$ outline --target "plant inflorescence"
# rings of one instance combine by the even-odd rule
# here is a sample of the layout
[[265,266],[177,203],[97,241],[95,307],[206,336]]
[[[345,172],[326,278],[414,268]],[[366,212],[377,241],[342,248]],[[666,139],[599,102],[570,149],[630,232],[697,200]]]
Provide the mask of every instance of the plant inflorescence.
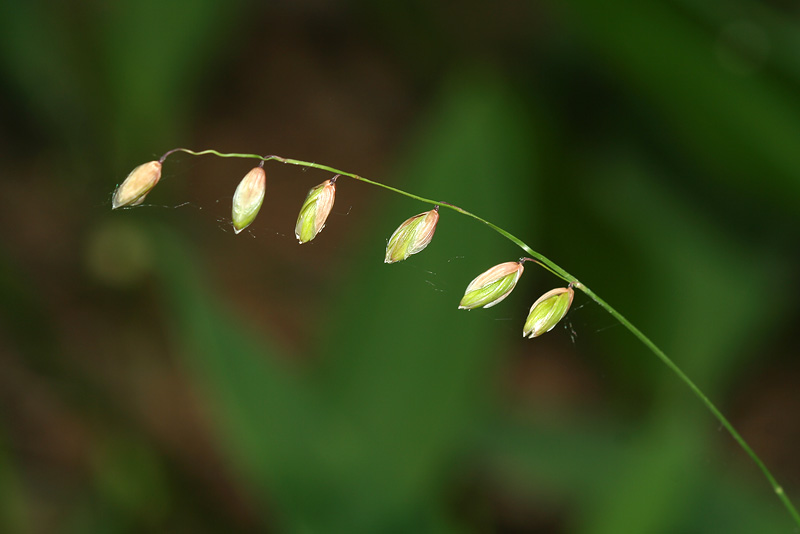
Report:
[[567,287],[559,287],[547,292],[534,302],[524,323],[523,336],[527,338],[537,337],[551,330],[568,312],[576,289],[581,291],[620,322],[675,374],[699,399],[759,468],[795,522],[800,526],[800,514],[764,463],[716,406],[688,376],[656,345],[626,318],[568,272],[507,231],[471,212],[447,202],[428,199],[358,175],[320,164],[272,155],[267,156],[237,153],[222,153],[215,150],[193,151],[181,147],[166,152],[160,159],[137,166],[116,189],[112,201],[112,209],[140,205],[160,179],[163,163],[172,153],[181,152],[196,156],[209,154],[225,158],[259,159],[259,164],[246,174],[239,184],[233,196],[231,220],[236,233],[241,232],[255,220],[265,197],[266,177],[263,168],[265,162],[272,161],[330,172],[332,177],[310,189],[301,207],[295,227],[295,235],[301,244],[315,239],[323,229],[335,201],[337,179],[343,176],[389,190],[412,199],[435,206],[431,210],[412,216],[401,224],[388,240],[385,258],[386,264],[402,261],[424,250],[432,242],[442,207],[451,210],[485,224],[518,246],[530,256],[498,264],[479,275],[469,283],[458,307],[462,309],[488,308],[499,303],[512,292],[524,270],[524,263],[532,261],[567,283]]

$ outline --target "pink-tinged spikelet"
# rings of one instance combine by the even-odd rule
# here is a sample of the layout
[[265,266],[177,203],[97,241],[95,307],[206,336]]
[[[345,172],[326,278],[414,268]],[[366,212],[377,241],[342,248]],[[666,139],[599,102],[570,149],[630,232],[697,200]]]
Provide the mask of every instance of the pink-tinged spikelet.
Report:
[[410,256],[424,250],[432,239],[439,219],[438,206],[432,210],[417,215],[408,219],[397,228],[388,241],[385,257],[385,263],[392,263],[404,260]]
[[497,304],[507,297],[514,288],[523,271],[523,266],[521,262],[507,262],[495,266],[478,276],[469,284],[459,305],[459,309],[472,309],[481,307],[488,308]]
[[259,211],[263,203],[265,196],[266,177],[264,169],[260,166],[254,168],[247,173],[238,185],[233,196],[232,205],[232,221],[236,235],[243,230],[253,222]]
[[311,241],[321,232],[325,225],[326,220],[333,206],[335,198],[335,188],[336,176],[330,180],[324,182],[316,186],[310,190],[301,208],[296,224],[295,233],[298,240],[301,244]]
[[128,206],[134,206],[140,204],[144,199],[147,194],[158,182],[161,176],[162,164],[158,161],[152,161],[136,167],[117,188],[112,199],[112,209]]
[[572,287],[565,288],[557,288],[550,291],[541,296],[531,307],[523,329],[523,337],[530,338],[537,337],[551,330],[567,313],[571,305],[574,295]]

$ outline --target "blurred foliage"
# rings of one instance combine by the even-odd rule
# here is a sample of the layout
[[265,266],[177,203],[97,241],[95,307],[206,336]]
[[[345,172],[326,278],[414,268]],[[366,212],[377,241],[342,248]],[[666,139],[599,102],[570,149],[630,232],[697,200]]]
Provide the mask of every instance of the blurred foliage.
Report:
[[423,253],[397,265],[383,265],[383,244],[399,222],[427,208],[351,181],[341,181],[329,225],[315,241],[298,248],[291,231],[302,194],[324,176],[269,163],[267,201],[255,224],[238,238],[227,230],[229,192],[219,178],[246,171],[239,161],[177,156],[168,160],[163,181],[140,209],[110,213],[109,192],[131,168],[175,146],[272,153],[325,163],[469,209],[509,230],[575,274],[646,332],[723,408],[797,502],[800,495],[800,393],[796,352],[800,151],[799,13],[778,2],[672,0],[467,3],[393,2],[136,2],[63,4],[39,0],[8,3],[0,20],[0,162],[0,400],[0,532],[345,532],[740,533],[797,531],[766,482],[676,377],[580,294],[563,326],[535,342],[519,339],[528,305],[559,282],[531,264],[508,301],[490,310],[457,311],[464,287],[476,274],[521,252],[489,229],[444,211],[434,241]]

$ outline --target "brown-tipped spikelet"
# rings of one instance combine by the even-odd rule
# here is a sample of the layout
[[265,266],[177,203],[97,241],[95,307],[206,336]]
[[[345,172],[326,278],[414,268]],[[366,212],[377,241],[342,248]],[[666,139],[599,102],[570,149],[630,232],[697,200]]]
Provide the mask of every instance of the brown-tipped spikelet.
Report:
[[134,206],[140,204],[144,199],[147,194],[158,182],[161,176],[162,164],[158,161],[152,161],[136,167],[117,188],[112,199],[112,209],[128,206]]
[[388,241],[385,258],[385,263],[392,263],[404,260],[426,248],[432,239],[439,219],[438,206],[432,210],[417,215],[408,219],[397,228]]
[[265,172],[261,166],[254,168],[247,173],[238,185],[233,196],[232,205],[232,221],[236,235],[243,230],[253,222],[259,211],[264,201],[266,180]]
[[477,277],[469,284],[459,305],[459,309],[488,308],[497,304],[507,297],[514,288],[523,271],[523,266],[521,262],[506,262],[491,268]]
[[335,188],[336,176],[330,180],[324,182],[316,186],[310,190],[301,208],[296,225],[295,232],[298,241],[302,244],[310,241],[315,238],[317,234],[321,232],[325,225],[326,220],[333,206],[335,198]]
[[535,338],[551,330],[567,313],[571,305],[574,294],[572,287],[565,288],[557,288],[550,291],[541,296],[531,307],[523,329],[523,337],[530,338]]

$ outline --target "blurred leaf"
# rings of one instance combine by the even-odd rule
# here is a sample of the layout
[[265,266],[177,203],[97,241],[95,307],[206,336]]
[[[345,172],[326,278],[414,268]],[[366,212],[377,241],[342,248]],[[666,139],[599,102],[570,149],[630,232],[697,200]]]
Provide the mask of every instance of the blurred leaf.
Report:
[[[673,532],[712,533],[791,532],[792,524],[781,505],[764,487],[760,480],[751,480],[740,472],[725,473],[718,459],[708,462],[709,444],[702,445],[708,435],[695,418],[694,431],[689,434],[681,410],[671,410],[671,414],[654,418],[653,427],[630,440],[623,439],[631,422],[600,420],[601,413],[588,420],[561,420],[556,424],[540,424],[533,428],[502,417],[487,440],[489,462],[500,482],[535,500],[535,506],[560,507],[564,502],[580,504],[567,523],[574,526],[569,532]],[[641,485],[641,477],[653,477],[657,483]],[[655,440],[648,445],[642,440]]]
[[[615,164],[603,159],[596,161],[595,171],[604,177],[582,192],[595,200],[595,206],[616,231],[635,247],[646,268],[647,279],[641,280],[634,297],[645,303],[637,316],[628,313],[719,406],[719,394],[737,374],[747,347],[769,332],[770,326],[790,300],[773,292],[774,280],[781,278],[782,266],[768,250],[754,251],[725,233],[700,212],[692,211],[653,178],[654,172],[631,157],[621,156]],[[712,453],[708,444],[709,429],[717,426],[702,405],[674,375],[659,364],[653,376],[641,375],[635,378],[654,395],[655,407],[636,428],[612,477],[590,504],[581,530],[590,533],[676,531],[693,513],[692,501],[707,499],[702,493],[705,483],[704,456]],[[628,358],[653,358],[644,350],[619,352],[618,366],[626,366]],[[782,510],[776,510],[762,521],[781,523]],[[765,480],[761,486],[765,496],[771,494]],[[764,306],[765,295],[770,295],[768,308]]]
[[[746,63],[747,71],[740,74],[757,73],[778,78],[785,76],[795,84],[800,86],[800,25],[794,16],[786,16],[787,6],[781,6],[747,0],[731,0],[724,2],[702,2],[695,0],[678,0],[680,8],[703,20],[705,24],[720,30],[720,46],[728,44],[736,48],[731,52],[738,53]],[[726,32],[733,42],[725,43]],[[763,72],[766,70],[778,72]],[[734,29],[739,31],[732,33]]]
[[0,428],[0,529],[4,532],[23,534],[30,531],[27,495],[15,468],[15,464],[9,452],[3,430]]
[[589,0],[572,0],[564,12],[584,33],[589,45],[596,49],[627,86],[628,94],[657,106],[661,117],[685,148],[709,169],[704,178],[721,180],[725,185],[735,185],[744,193],[793,210],[800,198],[800,152],[796,148],[800,142],[800,116],[796,93],[764,77],[754,76],[743,77],[725,68],[715,54],[717,35],[695,23],[666,1],[614,0],[600,3]]
[[[771,327],[791,303],[790,295],[774,291],[775,281],[787,277],[788,267],[770,248],[752,244],[729,233],[698,206],[688,204],[662,183],[656,169],[630,154],[596,160],[594,173],[597,178],[582,193],[594,201],[594,209],[613,230],[638,251],[637,261],[644,266],[647,277],[634,292],[643,313],[634,321],[647,329],[652,338],[707,391],[733,377],[748,349],[770,335]],[[667,382],[674,382],[671,374],[663,373]],[[769,305],[763,305],[768,294]]]
[[161,523],[169,510],[171,497],[164,470],[155,452],[145,441],[130,435],[123,436],[106,436],[104,442],[100,444],[100,450],[92,457],[96,484],[101,495],[128,517],[135,518],[136,523],[152,529]]
[[494,475],[509,485],[517,487],[540,498],[542,494],[554,497],[561,501],[590,500],[599,489],[612,477],[619,462],[625,459],[619,445],[619,436],[626,428],[622,421],[611,421],[599,414],[590,414],[587,419],[559,418],[557,422],[519,421],[497,414],[496,419],[486,436],[487,460]]
[[[106,4],[86,3],[74,6],[51,0],[7,3],[0,21],[0,69],[27,111],[26,117],[35,117],[38,133],[72,149],[81,168],[78,176],[97,172],[97,159],[120,157],[126,161],[131,153],[166,143],[175,137],[189,108],[201,95],[198,80],[207,75],[214,60],[222,57],[232,42],[229,38],[242,12],[242,3],[216,0],[179,0],[165,3],[154,0],[125,1]],[[91,151],[95,165],[86,164],[87,150]]]
[[[382,265],[382,247],[398,222],[422,209],[405,199],[395,198],[374,223],[373,246],[353,260],[352,279],[335,299],[337,312],[327,323],[331,329],[326,347],[341,347],[330,355],[334,397],[350,423],[364,438],[359,465],[342,471],[343,481],[352,486],[339,505],[355,516],[376,515],[365,527],[367,531],[384,531],[380,517],[405,516],[442,490],[442,478],[460,455],[470,449],[469,437],[484,426],[487,395],[493,385],[489,378],[524,322],[524,311],[515,316],[515,295],[493,310],[459,311],[457,305],[469,280],[493,264],[518,258],[521,252],[497,234],[443,208],[436,236],[424,252],[396,265]],[[466,71],[450,78],[425,127],[414,135],[415,142],[404,159],[395,182],[404,188],[429,195],[448,194],[449,201],[484,214],[499,214],[503,224],[532,233],[527,223],[536,177],[529,147],[533,134],[519,117],[525,106],[493,71]],[[515,319],[513,330],[498,327],[497,314]]]
[[[182,122],[175,119],[183,117],[191,105],[203,93],[197,89],[199,80],[208,74],[215,60],[222,58],[232,42],[230,38],[235,32],[235,24],[242,12],[242,2],[213,0],[181,0],[164,3],[157,0],[111,3],[100,15],[102,19],[101,32],[98,36],[103,46],[102,55],[107,70],[111,119],[105,125],[126,145],[157,146],[174,138],[173,130]],[[164,121],[164,116],[172,116],[173,120]]]
[[[10,255],[0,243],[0,318],[8,333],[9,341],[34,361],[48,362],[54,359],[55,345],[51,318],[42,309],[42,298],[29,276]],[[35,330],[28,327],[35,325]]]
[[[282,367],[278,350],[248,334],[212,297],[178,239],[161,232],[159,255],[167,301],[186,350],[186,363],[209,390],[219,422],[239,468],[280,504],[287,521],[299,528],[327,531],[423,531],[450,529],[433,502],[457,450],[469,450],[467,439],[482,423],[491,359],[502,355],[506,328],[499,332],[490,314],[460,312],[455,308],[463,288],[458,279],[441,282],[447,293],[437,292],[418,277],[420,264],[439,271],[438,276],[456,274],[466,282],[476,268],[520,252],[491,231],[440,230],[422,261],[415,258],[396,266],[383,266],[380,247],[368,258],[354,258],[353,279],[336,299],[337,313],[324,322],[330,330],[323,347],[330,369],[318,377],[322,390]],[[518,223],[525,214],[524,195],[509,193],[511,185],[529,177],[531,168],[525,140],[531,138],[517,119],[518,105],[499,80],[483,73],[453,79],[423,138],[424,142],[407,160],[405,173],[429,188],[448,187],[465,179],[473,186],[461,189],[459,201],[513,214],[505,218]],[[401,199],[376,226],[375,243],[383,243],[401,214],[416,210],[408,200]],[[448,258],[468,253],[470,265],[451,270]],[[470,225],[470,221],[447,213],[445,226]]]
[[57,2],[40,1],[4,3],[3,17],[0,17],[0,60],[5,79],[12,86],[43,129],[55,128],[63,136],[73,133],[70,128],[79,123],[80,117],[86,110],[85,84],[88,71],[75,38],[70,31],[69,20],[61,11],[67,8]]
[[281,363],[285,358],[277,347],[270,345],[264,335],[256,336],[236,321],[235,314],[230,313],[212,294],[197,267],[198,263],[179,239],[164,229],[157,234],[159,268],[163,281],[164,296],[187,367],[195,376],[209,400],[209,407],[231,460],[245,478],[255,484],[262,498],[269,496],[281,504],[280,510],[290,517],[296,514],[300,504],[293,498],[296,494],[316,485],[318,463],[328,448],[322,436],[328,418],[326,409],[299,378]]

